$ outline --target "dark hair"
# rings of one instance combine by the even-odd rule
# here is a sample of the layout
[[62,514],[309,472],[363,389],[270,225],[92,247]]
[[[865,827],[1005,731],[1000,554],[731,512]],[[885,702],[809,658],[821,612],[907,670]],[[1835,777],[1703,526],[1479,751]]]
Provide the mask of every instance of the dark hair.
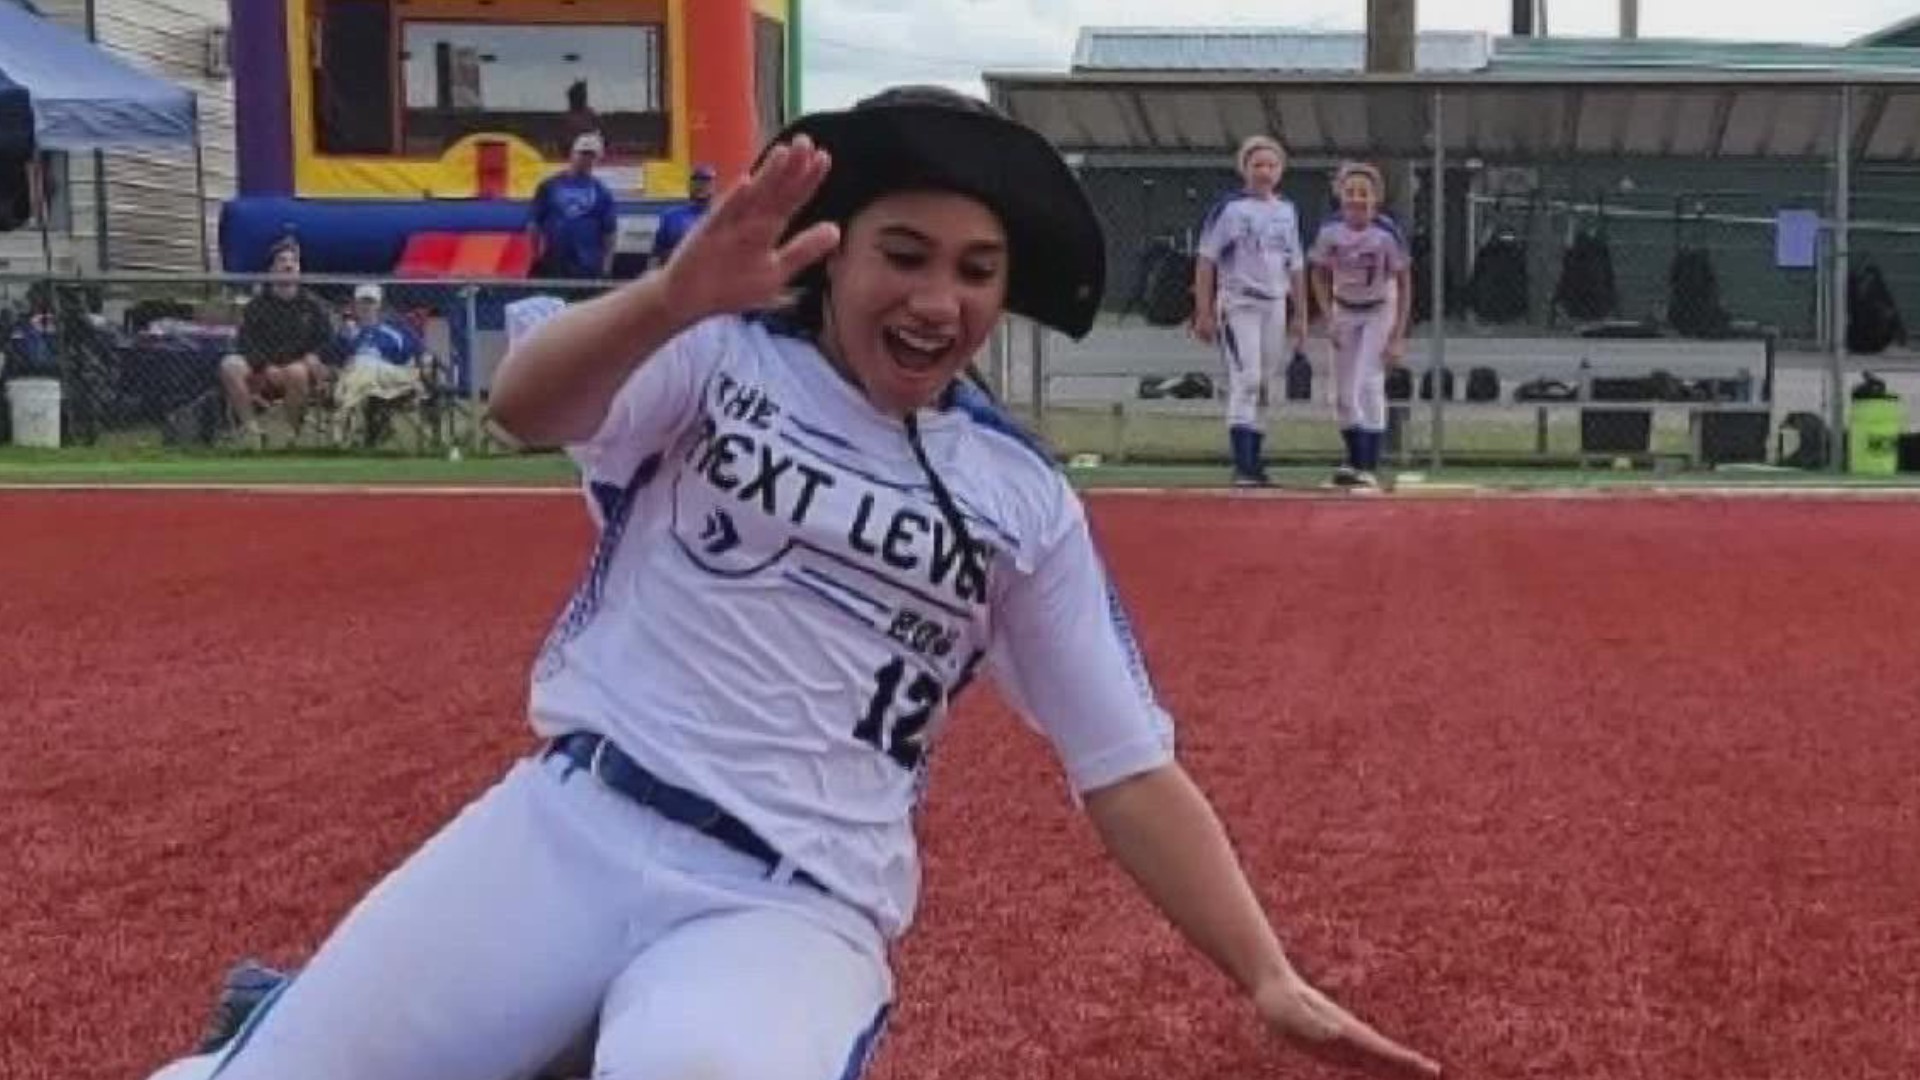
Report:
[[[958,170],[914,161],[910,152],[903,161],[865,160],[857,181],[836,193],[819,196],[818,209],[799,225],[829,219],[845,229],[847,223],[883,195],[915,188],[945,189],[985,202],[1003,222],[1014,245],[1023,234],[1020,220],[1006,220],[1011,205],[1017,214],[1022,204],[1017,197],[996,196],[994,183]],[[830,286],[824,264],[816,264],[793,280],[790,302],[759,317],[770,332],[811,341],[818,348],[825,325]],[[962,563],[986,579],[976,541],[957,502],[923,447],[917,413],[909,410],[904,419],[907,442],[926,479],[941,513],[958,541]],[[987,102],[941,86],[915,84],[892,87],[858,101],[847,113],[853,114],[890,108],[924,106],[1007,120],[1004,113]],[[969,407],[961,389],[967,381],[990,406],[997,405],[992,390],[971,363],[941,396],[938,408]],[[1044,257],[1036,266],[1050,265],[1045,252],[1024,252],[1010,250],[1009,288],[1017,284],[1016,268],[1036,253]],[[822,120],[829,129],[844,118]]]

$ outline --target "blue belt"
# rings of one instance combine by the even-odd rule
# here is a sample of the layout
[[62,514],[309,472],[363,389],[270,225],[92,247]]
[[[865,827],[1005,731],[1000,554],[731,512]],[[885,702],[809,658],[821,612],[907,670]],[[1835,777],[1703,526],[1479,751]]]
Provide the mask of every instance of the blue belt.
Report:
[[[586,732],[576,732],[550,740],[541,757],[562,756],[615,791],[673,821],[720,840],[728,846],[765,863],[770,873],[784,861],[779,851],[740,820],[701,795],[666,783],[651,773],[604,736]],[[797,871],[791,880],[823,892],[830,890],[805,871]]]

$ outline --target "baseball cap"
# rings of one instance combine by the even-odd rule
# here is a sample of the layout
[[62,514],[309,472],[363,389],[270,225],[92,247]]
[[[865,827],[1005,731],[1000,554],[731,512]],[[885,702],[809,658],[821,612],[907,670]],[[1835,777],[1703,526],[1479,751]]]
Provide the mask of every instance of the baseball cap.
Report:
[[596,156],[604,156],[605,149],[602,137],[598,133],[588,132],[580,135],[576,138],[572,146],[572,153],[576,155],[586,153]]
[[384,297],[383,290],[379,285],[370,283],[357,286],[353,294],[355,301],[368,301],[381,302]]

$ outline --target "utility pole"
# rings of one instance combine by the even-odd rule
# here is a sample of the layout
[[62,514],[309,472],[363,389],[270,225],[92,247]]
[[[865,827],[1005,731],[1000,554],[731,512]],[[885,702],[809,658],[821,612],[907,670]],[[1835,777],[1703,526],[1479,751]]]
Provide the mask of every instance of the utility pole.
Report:
[[[1416,0],[1367,0],[1366,70],[1371,73],[1411,73],[1415,72],[1417,27]],[[1413,230],[1414,193],[1413,188],[1414,167],[1411,161],[1379,162],[1388,187],[1386,207],[1409,236]],[[1375,117],[1375,129],[1390,130],[1383,117]]]
[[1639,38],[1639,0],[1620,0],[1619,7],[1620,30],[1618,35],[1623,39],[1631,40]]
[[1511,0],[1511,32],[1514,37],[1530,37],[1535,35],[1535,7],[1534,0]]

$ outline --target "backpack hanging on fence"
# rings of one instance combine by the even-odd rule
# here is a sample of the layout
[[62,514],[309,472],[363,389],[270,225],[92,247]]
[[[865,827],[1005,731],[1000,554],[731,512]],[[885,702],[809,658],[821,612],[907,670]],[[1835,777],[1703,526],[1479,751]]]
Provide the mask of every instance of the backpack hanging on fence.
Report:
[[1907,334],[1899,310],[1878,266],[1870,261],[1849,275],[1847,345],[1849,352],[1867,355],[1878,354],[1895,342],[1906,344]]
[[1193,284],[1196,260],[1192,257],[1168,245],[1159,247],[1150,255],[1144,288],[1145,317],[1150,324],[1163,327],[1180,326],[1189,321],[1194,311]]
[[1721,305],[1717,277],[1711,255],[1706,249],[1689,247],[1677,252],[1670,266],[1668,322],[1681,334],[1692,337],[1711,337],[1724,332],[1729,324],[1729,315]]
[[1471,308],[1481,320],[1491,323],[1510,323],[1524,319],[1528,313],[1529,287],[1526,244],[1514,229],[1503,227],[1490,236],[1478,251],[1469,287]]
[[1730,323],[1730,315],[1723,306],[1712,256],[1704,244],[1689,241],[1684,232],[1684,219],[1676,213],[1675,226],[1676,252],[1669,269],[1668,323],[1681,334],[1692,337],[1715,337],[1725,333]]
[[1611,253],[1602,218],[1601,223],[1585,225],[1576,234],[1563,256],[1561,273],[1554,296],[1554,303],[1571,318],[1590,321],[1610,317],[1616,312],[1618,304],[1617,286]]
[[1424,230],[1414,235],[1409,248],[1409,255],[1411,266],[1411,286],[1414,291],[1410,313],[1411,322],[1416,325],[1429,321],[1432,316],[1432,246],[1430,234]]

